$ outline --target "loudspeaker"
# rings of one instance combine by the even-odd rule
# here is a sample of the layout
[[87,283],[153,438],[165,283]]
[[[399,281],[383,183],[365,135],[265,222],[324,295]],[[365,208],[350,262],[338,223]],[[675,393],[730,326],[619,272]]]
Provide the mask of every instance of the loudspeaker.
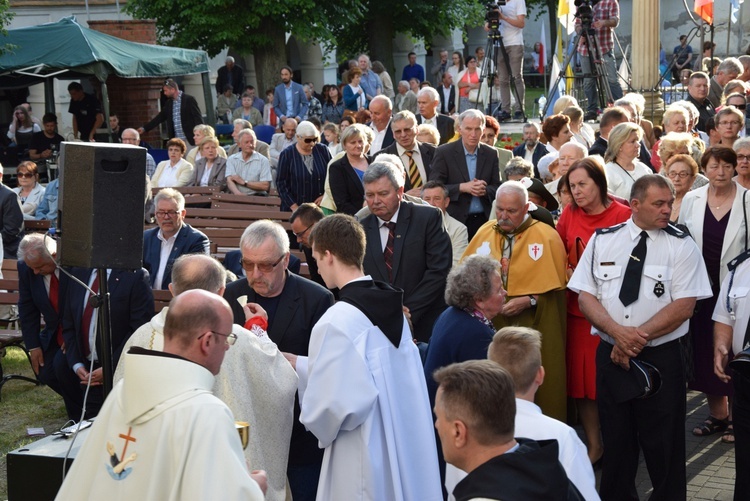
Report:
[[142,265],[145,188],[146,149],[130,145],[99,143],[63,142],[61,146],[60,209],[61,214],[58,223],[61,233],[60,258],[62,265],[92,268],[109,268],[140,269]]

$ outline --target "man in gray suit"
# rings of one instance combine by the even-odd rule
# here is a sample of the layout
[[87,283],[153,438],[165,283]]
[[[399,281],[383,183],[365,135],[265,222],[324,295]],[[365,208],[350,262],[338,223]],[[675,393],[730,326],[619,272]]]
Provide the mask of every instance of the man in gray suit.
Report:
[[479,110],[469,109],[459,115],[459,124],[461,132],[461,140],[438,147],[431,168],[430,179],[442,182],[449,191],[451,203],[447,209],[450,215],[467,226],[470,241],[481,225],[488,221],[496,190],[500,184],[498,157],[495,149],[480,142],[485,126],[485,116]]

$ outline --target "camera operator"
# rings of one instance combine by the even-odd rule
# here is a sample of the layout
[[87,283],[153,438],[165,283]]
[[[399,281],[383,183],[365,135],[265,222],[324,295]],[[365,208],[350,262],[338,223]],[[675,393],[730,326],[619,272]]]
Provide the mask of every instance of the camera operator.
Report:
[[[623,93],[618,81],[618,75],[615,62],[613,29],[619,25],[619,5],[617,0],[599,0],[598,2],[590,0],[575,0],[578,7],[576,14],[576,32],[580,34],[583,28],[582,18],[587,16],[581,14],[586,11],[591,12],[591,26],[595,31],[596,40],[609,84],[613,100],[621,99]],[[595,78],[587,77],[584,82],[584,88],[588,103],[587,110],[583,120],[597,120],[597,110],[599,103],[597,89],[597,82]],[[577,50],[580,56],[581,67],[584,74],[592,74],[591,61],[589,57],[589,49],[585,39],[581,37]]]
[[501,100],[501,111],[497,117],[500,120],[506,120],[512,117],[523,118],[523,109],[525,97],[525,86],[522,72],[524,51],[523,30],[527,13],[525,0],[508,0],[504,2],[496,2],[487,7],[491,10],[488,14],[489,28],[493,28],[490,19],[495,8],[499,10],[499,32],[502,37],[510,66],[511,71],[515,79],[518,101],[514,108],[515,114],[511,116],[511,101],[510,76],[502,50],[497,50],[497,72],[499,80]]

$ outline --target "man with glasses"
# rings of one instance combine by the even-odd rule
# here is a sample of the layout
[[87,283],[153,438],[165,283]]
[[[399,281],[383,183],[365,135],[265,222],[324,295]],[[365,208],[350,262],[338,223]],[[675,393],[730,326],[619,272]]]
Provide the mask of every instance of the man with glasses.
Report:
[[312,203],[302,203],[292,215],[289,221],[291,225],[291,229],[301,249],[305,256],[309,271],[311,280],[325,287],[325,283],[318,272],[317,262],[313,256],[311,246],[309,242],[309,236],[317,222],[323,219],[324,215],[323,211],[316,205]]
[[185,205],[185,199],[181,193],[171,188],[167,188],[160,190],[154,199],[156,220],[158,227],[146,230],[144,236],[143,265],[151,275],[151,284],[153,289],[166,289],[172,280],[171,273],[174,261],[181,255],[197,253],[210,254],[210,246],[208,237],[203,233],[182,222],[186,214]]
[[[136,129],[129,128],[122,131],[121,139],[123,144],[127,144],[135,146],[140,146],[140,135]],[[154,158],[146,151],[146,174],[150,180],[153,175],[156,169],[156,164]]]
[[[225,358],[213,387],[213,394],[228,405],[236,419],[252,423],[249,429],[249,442],[245,454],[251,469],[264,470],[268,472],[268,490],[265,497],[269,501],[284,501],[286,497],[286,472],[288,447],[292,428],[293,408],[298,379],[292,368],[274,344],[269,342],[263,325],[268,323],[264,312],[254,304],[244,307],[247,320],[243,325],[233,324],[230,331],[217,331],[215,335],[224,336],[231,347]],[[178,297],[190,290],[203,290],[222,296],[226,285],[226,271],[216,259],[202,254],[183,255],[175,261],[172,274],[173,280],[169,287],[173,296]],[[124,363],[128,350],[133,346],[159,351],[163,350],[165,320],[170,308],[165,308],[133,334],[126,344],[114,377],[115,384],[123,378],[125,371]]]
[[272,175],[269,160],[255,150],[256,142],[256,137],[253,129],[243,129],[238,134],[238,143],[240,147],[240,151],[232,155],[227,159],[226,176],[227,187],[230,192],[239,195],[265,195],[271,187]]
[[[245,323],[245,313],[238,299],[259,304],[268,314],[268,335],[281,351],[307,357],[311,332],[314,325],[333,303],[333,295],[318,284],[288,272],[287,267],[289,260],[289,238],[284,228],[280,224],[267,220],[253,222],[244,232],[240,241],[240,249],[242,253],[242,264],[247,276],[228,285],[224,294],[234,313],[234,322],[241,325]],[[299,405],[295,404],[294,424],[292,432],[287,473],[291,491],[295,501],[314,500],[322,461],[323,451],[319,448],[317,439],[299,423]]]
[[114,389],[79,453],[59,493],[60,499],[80,499],[82,485],[90,498],[107,498],[115,490],[128,498],[180,499],[195,498],[240,499],[262,501],[266,487],[266,472],[249,471],[235,427],[233,412],[211,392],[233,338],[231,308],[220,296],[203,290],[190,290],[172,300],[164,322],[163,351],[134,347],[124,356],[125,378]]
[[430,172],[430,168],[436,149],[434,145],[417,141],[417,121],[415,115],[410,111],[406,110],[395,114],[391,121],[391,128],[396,141],[376,154],[376,156],[385,153],[398,156],[403,164],[407,175],[405,179],[405,193],[419,198],[422,186],[427,182]]

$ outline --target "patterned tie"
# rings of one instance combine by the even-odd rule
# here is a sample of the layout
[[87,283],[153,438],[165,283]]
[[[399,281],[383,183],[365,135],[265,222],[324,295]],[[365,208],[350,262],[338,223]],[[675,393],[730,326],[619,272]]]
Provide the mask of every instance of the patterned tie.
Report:
[[56,313],[58,313],[58,325],[56,333],[56,339],[59,346],[63,346],[62,327],[62,320],[59,309],[59,280],[53,272],[51,275],[50,284],[49,297],[50,303]]
[[644,263],[647,251],[646,243],[647,245],[648,234],[643,230],[640,235],[640,239],[632,251],[627,265],[620,292],[619,297],[623,305],[627,307],[638,299]]
[[94,310],[94,309],[91,305],[90,297],[99,293],[99,282],[95,272],[94,271],[95,277],[91,287],[94,292],[90,295],[84,310],[82,321],[82,339],[83,353],[85,357],[89,356],[91,352],[89,340],[89,336]]
[[392,283],[393,278],[392,275],[392,263],[394,248],[395,231],[396,223],[392,222],[386,222],[382,225],[387,227],[389,231],[385,249],[384,248],[383,254],[386,267],[388,271],[388,275],[389,283]]
[[404,152],[409,157],[409,162],[408,169],[410,182],[412,188],[417,188],[421,186],[422,182],[420,174],[416,163],[413,157],[414,150],[409,150]]

